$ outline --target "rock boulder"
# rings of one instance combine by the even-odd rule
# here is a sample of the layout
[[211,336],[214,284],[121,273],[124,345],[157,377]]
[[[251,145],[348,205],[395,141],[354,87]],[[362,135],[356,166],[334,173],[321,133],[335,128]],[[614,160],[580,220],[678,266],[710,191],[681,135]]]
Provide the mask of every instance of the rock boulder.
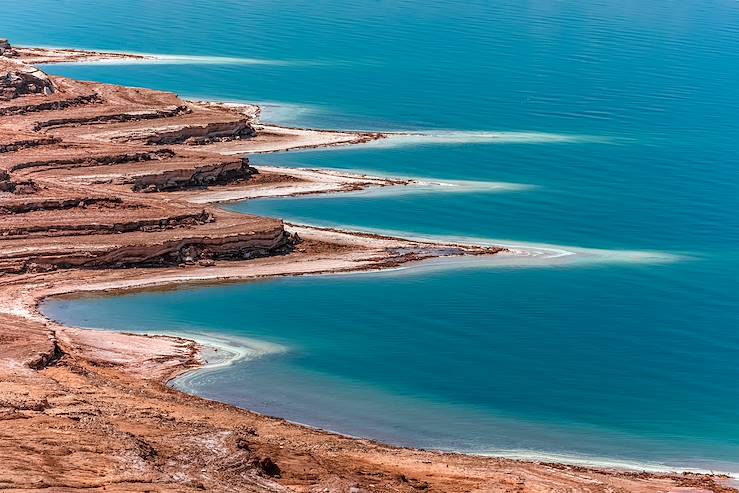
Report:
[[0,100],[8,100],[25,95],[34,94],[52,94],[55,90],[54,85],[48,76],[42,71],[32,66],[5,58],[0,59]]

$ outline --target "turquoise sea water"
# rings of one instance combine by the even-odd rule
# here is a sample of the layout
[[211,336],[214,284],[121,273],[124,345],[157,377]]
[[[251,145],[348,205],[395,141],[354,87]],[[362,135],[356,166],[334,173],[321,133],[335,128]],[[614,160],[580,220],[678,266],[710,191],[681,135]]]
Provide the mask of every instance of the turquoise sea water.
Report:
[[350,276],[307,278],[46,303],[46,313],[65,322],[114,329],[164,330],[241,338],[255,348],[255,359],[190,377],[181,383],[198,394],[337,431],[423,447],[530,456],[558,455],[589,460],[695,467],[739,473],[739,169],[739,2],[726,0],[632,2],[597,0],[562,2],[291,2],[112,2],[34,0],[20,4],[0,18],[0,33],[19,44],[107,49],[179,55],[160,64],[54,66],[48,71],[73,77],[171,90],[190,97],[266,103],[265,119],[292,125],[424,132],[427,137],[400,145],[253,156],[255,164],[355,169],[379,174],[529,185],[523,189],[359,195],[254,201],[233,208],[303,222],[433,236],[540,243],[602,250],[596,262],[527,267],[479,265]]

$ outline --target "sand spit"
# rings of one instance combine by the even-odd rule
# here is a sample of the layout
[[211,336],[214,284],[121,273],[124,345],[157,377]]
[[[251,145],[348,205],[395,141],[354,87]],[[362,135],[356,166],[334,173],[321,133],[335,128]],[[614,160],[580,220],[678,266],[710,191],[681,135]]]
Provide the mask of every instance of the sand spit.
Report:
[[76,63],[80,62],[95,63],[113,61],[154,60],[154,56],[122,53],[82,50],[58,48],[14,47],[3,55],[7,57],[19,58],[31,65],[36,65],[62,63]]
[[[262,127],[243,109],[180,100],[172,94],[46,76],[26,63],[98,61],[129,55],[80,52],[75,50],[16,49],[0,43],[0,82],[0,309],[0,489],[31,491],[126,491],[382,492],[543,491],[729,492],[725,478],[695,474],[661,474],[628,472],[401,449],[323,432],[177,392],[166,385],[172,378],[202,365],[200,346],[190,339],[85,330],[58,325],[39,314],[38,303],[47,296],[93,291],[166,288],[185,282],[220,282],[290,275],[334,273],[393,268],[415,261],[437,258],[494,255],[502,248],[407,240],[384,236],[288,225],[278,220],[231,213],[187,198],[246,189],[255,194],[320,179],[271,170],[257,171],[242,154],[306,147],[356,143],[383,137],[371,134]],[[321,179],[335,188],[397,185],[366,178],[327,175]]]

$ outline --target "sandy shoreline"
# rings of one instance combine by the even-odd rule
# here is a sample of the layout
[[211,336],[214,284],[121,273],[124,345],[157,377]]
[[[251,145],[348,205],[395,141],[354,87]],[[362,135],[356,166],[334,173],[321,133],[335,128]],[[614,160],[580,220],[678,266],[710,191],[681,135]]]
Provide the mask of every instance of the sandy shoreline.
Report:
[[[725,479],[706,475],[633,472],[404,449],[319,431],[170,390],[166,384],[176,377],[203,367],[202,345],[181,337],[155,337],[65,327],[45,318],[38,305],[49,296],[168,287],[195,282],[234,282],[283,276],[336,274],[396,268],[428,259],[516,254],[505,249],[394,238],[381,235],[295,225],[222,211],[206,204],[252,198],[340,192],[419,184],[413,180],[370,177],[335,171],[264,168],[258,175],[239,157],[217,157],[364,143],[384,138],[384,134],[285,128],[258,123],[258,108],[183,101],[165,93],[52,78],[31,85],[50,84],[44,93],[25,94],[0,104],[0,154],[9,192],[0,193],[0,207],[9,210],[0,259],[0,371],[0,487],[62,490],[79,488],[115,491],[401,491],[708,491],[729,492]],[[7,61],[8,70],[26,70],[16,59],[29,64],[145,60],[148,56],[70,50],[21,48],[18,57]]]
[[[44,301],[56,298],[73,299],[85,296],[113,296],[136,292],[145,292],[256,281],[261,281],[290,276],[353,275],[392,270],[422,270],[424,263],[440,260],[451,262],[442,268],[456,269],[455,265],[466,260],[459,256],[444,257],[439,251],[424,258],[396,263],[384,259],[380,264],[370,263],[344,267],[339,258],[331,264],[314,264],[308,259],[296,269],[283,271],[284,265],[272,264],[246,270],[227,267],[228,271],[192,273],[180,276],[149,276],[143,278],[61,287],[57,287],[47,292],[35,290],[29,299],[14,294],[16,300],[23,300],[15,311],[48,324],[59,325],[41,310]],[[188,341],[193,343],[195,363],[179,368],[168,377],[164,384],[179,391],[197,395],[187,383],[189,378],[205,372],[221,369],[242,361],[247,361],[265,354],[273,355],[287,352],[287,348],[263,341],[243,340],[237,337],[195,333],[190,331],[159,330],[130,333],[136,336],[163,338],[172,338],[175,342]],[[697,468],[677,468],[655,463],[551,453],[522,450],[497,452],[493,454],[475,454],[463,451],[443,450],[437,453],[458,454],[537,463],[557,463],[568,466],[630,474],[640,472],[660,475],[673,474],[724,475],[728,473]],[[322,228],[287,223],[303,237],[332,244],[343,242],[364,247],[385,245],[393,243],[418,248],[418,244],[388,236],[373,233],[351,232],[334,228]],[[433,249],[471,248],[470,257],[487,256],[482,252],[476,252],[474,246],[452,243],[445,245],[430,242],[421,244]],[[319,432],[328,432],[345,438],[361,440],[367,439],[287,419],[290,424],[306,427]],[[497,253],[494,258],[529,256],[529,252],[518,252],[510,250]],[[726,485],[733,484],[737,477],[727,474]],[[84,330],[100,333],[101,329],[83,326]],[[254,411],[249,411],[265,418],[271,417]],[[67,327],[59,326],[63,332]]]

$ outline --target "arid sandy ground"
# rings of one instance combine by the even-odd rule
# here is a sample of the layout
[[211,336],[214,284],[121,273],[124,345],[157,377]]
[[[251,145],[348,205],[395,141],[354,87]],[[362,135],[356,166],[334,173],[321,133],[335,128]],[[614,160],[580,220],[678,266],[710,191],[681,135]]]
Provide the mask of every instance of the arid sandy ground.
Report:
[[326,433],[184,394],[166,387],[167,380],[202,364],[198,344],[183,339],[102,332],[60,326],[44,318],[36,307],[44,297],[69,292],[168,287],[182,282],[218,282],[286,275],[331,273],[390,268],[414,261],[435,257],[506,254],[501,249],[439,244],[297,226],[285,227],[282,221],[226,212],[208,203],[261,196],[344,191],[383,186],[405,186],[408,182],[321,171],[254,169],[242,153],[367,142],[383,135],[278,128],[258,124],[254,108],[182,101],[172,94],[50,77],[26,63],[114,60],[128,55],[59,50],[3,48],[0,58],[0,396],[0,488],[12,491],[163,491],[460,492],[619,491],[656,492],[732,491],[724,478],[692,474],[652,474],[601,470],[396,448]]

